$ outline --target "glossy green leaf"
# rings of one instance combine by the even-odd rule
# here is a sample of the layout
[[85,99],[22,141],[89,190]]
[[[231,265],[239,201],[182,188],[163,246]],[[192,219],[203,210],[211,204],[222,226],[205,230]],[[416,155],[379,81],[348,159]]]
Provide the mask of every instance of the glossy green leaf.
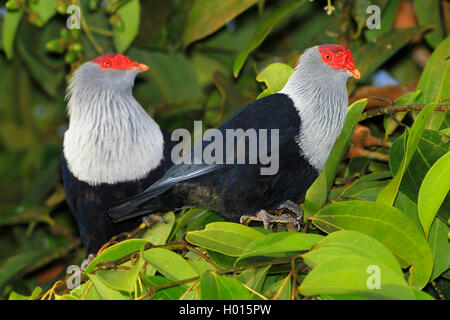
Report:
[[[261,292],[265,297],[272,298],[277,294],[281,288],[281,292],[277,300],[291,300],[291,294],[292,290],[291,281],[284,282],[287,275],[287,272],[285,274],[281,274],[269,275],[267,276],[262,289]],[[283,289],[280,287],[284,285]]]
[[[450,50],[450,37],[448,37],[442,41],[434,51],[427,63],[416,88],[422,92],[415,103],[424,104],[434,102],[439,103],[441,100],[450,98],[450,59],[447,58]],[[443,112],[434,112],[426,127],[428,129],[432,129],[439,130],[441,125],[444,121],[447,114]]]
[[425,1],[421,0],[414,0],[413,3],[414,7],[414,11],[421,25],[431,25],[433,29],[428,32],[426,32],[424,37],[429,44],[433,47],[437,47],[442,39],[444,39],[445,35],[441,11],[441,1],[437,0],[429,0]]
[[432,223],[428,240],[429,245],[433,254],[434,265],[431,280],[435,279],[443,273],[450,268],[450,243],[448,237],[450,233],[450,227],[439,218],[435,218],[433,223]]
[[[401,272],[396,272],[379,261],[354,254],[356,255],[343,256],[329,260],[316,266],[306,277],[303,281],[300,287],[300,293],[309,296],[325,294],[356,295],[372,299],[414,299],[414,294],[405,281]],[[379,276],[379,287],[374,287],[371,280]]]
[[143,239],[129,239],[118,243],[111,246],[104,250],[102,253],[95,257],[87,267],[85,271],[87,273],[92,272],[97,264],[102,261],[114,261],[127,255],[134,252],[141,250],[144,246],[147,241]]
[[[410,163],[403,176],[400,186],[400,190],[412,201],[417,202],[418,200],[419,189],[425,176],[435,162],[450,150],[450,140],[448,136],[436,131],[424,130],[423,134],[420,140],[416,150],[413,155]],[[397,139],[393,144],[390,151],[389,165],[393,175],[397,173],[401,164],[401,161],[404,156],[405,150],[404,144],[407,133]],[[438,212],[437,215],[446,221],[450,208],[450,199],[446,198]]]
[[40,23],[42,23],[42,25],[46,24],[48,20],[52,18],[56,13],[56,4],[59,0],[40,0],[36,1],[31,1],[29,4],[30,10],[38,14],[40,19]]
[[[253,269],[249,269],[245,270],[238,275],[236,279],[243,283],[244,283],[249,287],[255,291],[260,292],[262,288],[268,272],[271,266],[267,266]],[[260,299],[259,298],[256,294],[252,293],[251,294],[252,298],[256,299]]]
[[333,185],[338,168],[350,144],[351,137],[364,108],[369,100],[366,99],[362,99],[355,102],[351,105],[349,107],[343,129],[336,141],[330,153],[330,155],[324,168],[319,176],[311,186],[306,193],[304,207],[303,205],[304,217],[304,222],[310,216],[314,214],[325,205],[332,185]]
[[272,12],[262,21],[257,30],[250,41],[244,49],[239,53],[234,62],[233,69],[233,73],[235,77],[237,77],[245,62],[249,54],[261,44],[275,26],[281,21],[291,14],[295,12],[299,5],[308,3],[306,0],[291,0],[286,3],[277,9]]
[[272,233],[257,239],[250,243],[243,251],[238,260],[244,259],[250,257],[258,256],[275,257],[273,258],[287,256],[297,253],[296,252],[308,250],[314,245],[318,243],[323,237],[315,234],[300,233],[284,232],[280,232],[276,233]]
[[145,239],[154,245],[161,245],[166,243],[175,222],[175,214],[171,211],[162,216],[166,221],[168,223],[157,222],[145,231],[141,238]]
[[282,89],[291,75],[293,71],[292,67],[286,64],[280,63],[273,63],[268,66],[262,71],[258,75],[255,79],[259,82],[263,82],[267,85],[267,90],[265,90],[260,94],[258,95],[257,99],[264,97],[264,96],[276,93]]
[[42,292],[42,288],[40,287],[36,287],[33,291],[30,296],[25,296],[18,293],[14,291],[10,293],[8,300],[33,300],[37,298]]
[[126,51],[133,41],[137,35],[139,30],[140,16],[140,0],[129,0],[124,4],[120,6],[116,13],[119,15],[123,24],[123,28],[113,28],[113,35],[114,45],[118,53],[122,53]]
[[436,105],[435,103],[430,103],[421,111],[418,117],[415,121],[410,131],[406,145],[406,151],[401,163],[400,168],[397,172],[394,177],[391,181],[379,194],[377,198],[377,202],[383,204],[392,205],[398,192],[403,176],[407,168],[418,145],[424,130],[426,122],[427,122],[433,110]]
[[7,11],[3,21],[2,32],[2,37],[1,35],[2,41],[3,49],[8,59],[11,59],[13,55],[13,48],[16,32],[24,12],[24,6],[20,6],[22,7],[18,10],[14,11]]
[[[168,300],[177,300],[185,293],[186,289],[181,286],[173,286],[175,287],[171,287],[163,289],[158,290],[155,295],[153,299],[156,300],[161,300],[159,299]],[[156,286],[165,284],[173,282],[166,278],[159,276],[151,276],[145,278],[148,283],[152,286]]]
[[220,28],[229,21],[243,12],[259,1],[257,0],[229,0],[225,1],[219,0],[195,0],[190,12],[183,36],[183,42],[185,46],[197,40],[201,39],[214,32]]
[[[143,254],[144,259],[154,267],[158,270],[157,271],[170,280],[175,281],[191,278],[198,276],[198,274],[194,268],[184,259],[179,255],[169,250],[161,248],[153,248],[146,251]],[[187,283],[183,286],[189,286]]]
[[2,265],[0,269],[0,288],[4,286],[12,277],[23,270],[27,267],[31,265],[46,254],[47,250],[40,250],[34,251],[21,253],[12,256],[7,259]]
[[401,273],[401,269],[397,260],[387,248],[378,241],[366,234],[356,231],[347,230],[334,232],[323,238],[318,244],[314,246],[313,250],[303,255],[306,263],[312,267],[343,255],[357,255],[378,261],[393,270],[394,272]]
[[216,274],[217,273],[208,272],[203,274],[200,278],[199,287],[199,292],[201,300],[248,300],[251,298],[250,293],[242,284],[241,282],[233,278]]
[[241,224],[226,222],[209,223],[204,230],[188,232],[185,237],[186,240],[191,243],[204,248],[216,251],[231,256],[239,256],[250,243],[255,240],[264,236],[264,234],[254,229]]
[[447,152],[445,155],[435,162],[424,178],[418,196],[418,207],[419,217],[426,236],[428,237],[430,229],[437,212],[448,194],[450,189],[450,152]]
[[99,270],[95,273],[97,277],[110,287],[116,290],[130,292],[134,291],[139,272],[142,267],[144,262],[141,257],[136,261],[135,261],[134,265],[126,266],[131,268],[127,270]]
[[431,275],[433,265],[432,254],[427,242],[422,232],[417,227],[414,222],[405,216],[399,209],[373,202],[363,201],[345,201],[333,203],[325,207],[316,214],[310,218],[317,227],[328,233],[340,230],[352,230],[364,233],[378,240],[389,249],[396,257],[399,261],[403,269],[411,265],[409,281],[410,285],[419,289],[423,288],[427,283]]
[[94,274],[88,274],[89,279],[91,280],[98,294],[101,298],[103,300],[130,300],[130,296],[124,294],[117,290],[113,289],[104,282],[101,278]]

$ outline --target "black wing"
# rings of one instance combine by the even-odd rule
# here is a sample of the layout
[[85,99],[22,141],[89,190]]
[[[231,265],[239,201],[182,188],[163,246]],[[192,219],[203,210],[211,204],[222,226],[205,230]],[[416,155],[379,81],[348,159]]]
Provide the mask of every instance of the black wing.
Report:
[[[287,96],[283,94],[274,94],[253,102],[234,114],[230,119],[219,128],[223,135],[226,136],[226,129],[241,129],[245,131],[249,129],[279,129],[289,127],[291,130],[283,130],[288,133],[286,137],[280,136],[280,145],[283,145],[283,139],[294,139],[300,128],[300,118],[291,99]],[[115,220],[123,220],[124,217],[129,215],[143,204],[152,199],[157,197],[165,192],[178,183],[202,176],[218,170],[226,166],[226,161],[228,157],[234,157],[235,160],[239,155],[234,147],[234,154],[226,154],[225,149],[223,153],[223,164],[184,164],[174,165],[165,173],[163,177],[148,188],[144,192],[116,203],[109,208],[109,216]],[[211,142],[203,140],[202,142],[204,146]],[[267,147],[270,152],[270,140]],[[190,154],[185,156],[193,158]]]

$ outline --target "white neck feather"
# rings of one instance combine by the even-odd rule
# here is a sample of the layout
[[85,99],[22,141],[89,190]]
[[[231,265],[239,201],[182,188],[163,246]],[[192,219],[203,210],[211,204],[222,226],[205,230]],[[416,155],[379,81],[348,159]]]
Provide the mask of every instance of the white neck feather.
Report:
[[[346,87],[346,81],[349,75],[344,72],[337,71],[321,62],[313,63],[320,60],[320,56],[316,46],[304,52],[295,70],[284,87],[279,93],[283,93],[289,96],[292,100],[301,118],[301,124],[300,133],[297,140],[303,154],[316,169],[320,172],[324,167],[333,146],[343,127],[346,116],[348,104],[348,97]],[[315,54],[317,59],[311,59]]]
[[[94,85],[91,70],[77,70],[72,78],[68,90],[68,111],[70,119],[69,129],[65,132],[63,150],[70,170],[75,177],[92,185],[104,183],[112,184],[120,182],[136,180],[144,177],[153,169],[159,165],[163,157],[163,136],[159,126],[142,108],[132,95],[132,87],[136,73],[132,71],[120,71],[109,73],[111,82],[105,81],[103,85]],[[118,72],[129,72],[124,79],[119,81]],[[91,62],[86,64],[91,64],[88,68],[95,69]],[[115,89],[111,88],[111,83],[115,83]]]

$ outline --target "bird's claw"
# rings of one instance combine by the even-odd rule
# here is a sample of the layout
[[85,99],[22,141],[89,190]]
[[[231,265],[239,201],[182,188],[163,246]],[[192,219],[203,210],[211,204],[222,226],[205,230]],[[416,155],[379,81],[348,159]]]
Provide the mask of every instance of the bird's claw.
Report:
[[294,225],[297,231],[300,229],[300,225],[299,218],[295,218],[287,214],[275,215],[270,214],[265,210],[261,210],[255,215],[245,215],[240,217],[240,223],[245,223],[251,221],[258,221],[263,223],[265,229],[269,229],[270,223],[277,223],[288,224],[290,223]]
[[290,200],[287,200],[278,207],[279,210],[286,209],[290,211],[296,215],[296,219],[298,219],[298,221],[302,221],[303,219],[303,212],[302,210],[297,204]]

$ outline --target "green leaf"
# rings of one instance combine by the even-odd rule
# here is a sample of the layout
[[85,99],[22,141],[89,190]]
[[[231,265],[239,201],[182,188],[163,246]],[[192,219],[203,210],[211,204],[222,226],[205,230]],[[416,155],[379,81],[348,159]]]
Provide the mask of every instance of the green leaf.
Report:
[[2,288],[10,279],[30,265],[37,261],[47,253],[47,250],[37,250],[39,251],[34,251],[22,253],[9,257],[6,261],[2,261],[2,266],[0,269],[0,288]]
[[244,49],[239,53],[234,62],[233,69],[233,73],[235,77],[237,77],[245,62],[249,54],[261,44],[275,26],[281,21],[291,14],[294,13],[298,6],[302,4],[306,4],[308,2],[305,0],[291,0],[286,3],[277,9],[270,13],[261,23],[250,41]]
[[23,15],[24,11],[24,6],[22,5],[20,9],[15,11],[7,11],[3,21],[2,34],[2,39],[3,49],[5,53],[8,60],[12,58],[13,54],[13,49],[14,41],[17,29]]
[[379,194],[377,198],[377,202],[383,204],[392,205],[398,192],[403,176],[407,168],[418,145],[424,130],[425,125],[431,115],[431,111],[432,112],[436,105],[435,103],[430,103],[421,111],[418,117],[415,121],[410,131],[407,142],[406,147],[406,152],[403,158],[399,169],[391,181]]
[[[159,299],[168,300],[177,300],[185,293],[186,289],[181,286],[173,286],[175,287],[164,288],[166,289],[161,289],[157,291],[154,297],[154,300],[161,300]],[[150,285],[155,286],[171,283],[172,281],[160,276],[152,276],[148,277],[144,277]]]
[[428,239],[429,231],[437,212],[447,195],[450,189],[450,152],[447,152],[445,155],[435,162],[424,178],[418,196],[418,207],[419,217],[426,236]]
[[18,39],[17,47],[19,56],[21,57],[28,68],[29,71],[35,81],[39,82],[42,87],[47,94],[52,97],[56,97],[59,93],[59,89],[60,89],[65,77],[65,72],[63,68],[55,69],[48,68],[43,62],[42,57],[38,57],[33,55],[33,51],[29,50],[24,43],[24,39]]
[[433,266],[433,272],[431,278],[433,280],[440,276],[443,273],[450,268],[450,243],[448,239],[448,235],[450,234],[450,227],[446,223],[442,222],[439,218],[435,218],[430,230],[428,241],[430,247],[433,254],[434,265]]
[[125,52],[134,40],[137,35],[139,30],[140,16],[140,0],[129,0],[124,4],[120,6],[116,13],[119,15],[123,23],[123,28],[113,28],[113,35],[114,45],[118,53],[122,53]]
[[278,298],[278,300],[291,300],[291,294],[292,290],[291,285],[291,281],[287,281],[287,284],[285,281],[287,274],[277,274],[275,275],[269,275],[267,276],[262,289],[262,293],[265,297],[272,298],[277,294],[282,285],[284,285]]
[[[395,272],[390,268],[376,260],[362,256],[356,255],[342,256],[327,261],[316,266],[306,277],[303,281],[300,287],[300,293],[309,296],[325,294],[352,295],[356,295],[372,299],[414,299],[414,295],[412,291],[405,282],[401,272]],[[372,289],[371,284],[372,277],[377,277],[374,272],[378,272],[380,285]]]
[[36,287],[32,292],[30,296],[25,296],[18,293],[14,291],[12,292],[11,293],[8,299],[9,300],[33,300],[37,298],[42,292],[42,288],[40,287]]
[[[237,280],[238,280],[242,283],[244,283],[249,287],[255,291],[259,293],[262,289],[267,273],[271,266],[267,266],[253,269],[248,269],[242,272],[237,276]],[[259,299],[259,298],[256,294],[252,293],[251,296],[255,299]]]
[[273,94],[281,90],[284,86],[291,75],[293,71],[293,68],[286,64],[282,63],[272,63],[259,73],[256,79],[259,82],[264,82],[266,85],[268,90],[263,91],[262,93],[258,95],[257,99],[261,98],[267,95]]
[[315,234],[300,233],[284,232],[280,232],[276,233],[272,233],[257,239],[250,243],[244,250],[238,260],[241,260],[249,257],[260,256],[265,256],[274,258],[288,256],[295,252],[309,250],[314,245],[318,243],[323,237]]
[[87,274],[87,275],[92,282],[99,296],[104,300],[130,300],[130,297],[124,294],[119,291],[113,289],[104,282],[101,278],[94,274]]
[[433,266],[432,253],[422,233],[412,221],[404,215],[399,209],[373,202],[363,201],[345,201],[333,203],[325,207],[316,214],[310,218],[317,227],[328,233],[340,230],[352,230],[364,233],[376,239],[386,246],[396,257],[399,261],[401,266],[405,268],[411,264],[409,281],[410,285],[419,289],[423,288],[427,283],[431,275]]
[[[355,64],[362,76],[361,81],[368,80],[371,74],[375,71],[384,63],[412,39],[423,32],[428,27],[415,27],[413,28],[395,29],[385,34],[380,35],[375,41],[368,43],[357,42],[355,41],[351,43],[350,48],[351,49]],[[349,91],[352,92],[356,85],[356,80],[349,80]],[[373,54],[375,52],[378,54]]]
[[441,11],[441,1],[437,0],[429,0],[425,1],[421,0],[414,0],[413,3],[414,7],[414,11],[421,25],[431,25],[433,29],[428,32],[424,35],[426,41],[434,48],[438,46],[442,39],[444,39],[445,33],[443,25],[443,21]]
[[166,53],[144,50],[132,46],[127,53],[127,55],[138,61],[149,65],[149,70],[140,74],[139,78],[145,80],[140,86],[137,82],[134,92],[137,100],[144,106],[149,105],[153,107],[163,103],[170,111],[169,104],[173,104],[178,114],[180,111],[180,106],[192,105],[192,101],[203,101],[204,97],[195,72],[190,65],[188,59],[182,54],[175,51]]
[[214,32],[220,28],[225,24],[258,2],[258,0],[229,0],[225,1],[219,0],[195,0],[190,12],[183,37],[184,47],[195,41],[203,38]]
[[344,255],[358,255],[370,259],[372,259],[387,266],[395,272],[401,273],[401,269],[397,260],[385,246],[375,239],[363,233],[349,230],[334,232],[323,238],[318,244],[314,246],[313,250],[303,255],[304,260],[309,266],[314,267],[319,264]]
[[249,300],[251,297],[249,291],[243,286],[241,282],[233,278],[225,276],[218,275],[212,272],[208,272],[203,274],[200,278],[199,287],[199,295],[202,300]]
[[349,107],[343,129],[336,141],[330,153],[330,155],[324,168],[319,176],[307,191],[303,208],[304,214],[304,221],[315,213],[326,204],[331,187],[333,184],[339,166],[350,144],[351,137],[360,117],[362,112],[368,101],[367,99],[362,99],[355,102],[351,105]]
[[[428,130],[424,130],[423,134],[420,140],[416,150],[413,155],[409,165],[403,176],[400,188],[411,200],[417,202],[419,190],[425,176],[435,162],[449,151],[450,151],[450,138],[440,132]],[[406,133],[394,141],[389,154],[389,166],[392,173],[394,175],[398,172],[405,153],[405,140],[408,134]],[[448,208],[445,204],[443,207]]]
[[[445,38],[435,50],[428,61],[426,66],[421,76],[417,87],[422,93],[417,99],[416,103],[423,104],[434,102],[440,103],[439,101],[450,98],[450,59],[446,59],[450,50],[450,37]],[[447,114],[444,112],[434,112],[426,127],[428,129],[432,129],[439,130]]]
[[143,265],[143,260],[140,256],[137,262],[128,270],[99,270],[95,273],[97,277],[114,290],[125,291],[130,293],[134,291],[139,272]]
[[[198,274],[194,268],[184,259],[179,255],[169,250],[161,248],[153,248],[146,251],[143,254],[144,259],[154,267],[158,270],[157,271],[170,280],[175,281],[191,278],[198,276]],[[182,285],[188,287],[189,284]]]
[[161,245],[166,243],[175,222],[175,214],[171,211],[162,216],[166,221],[168,223],[157,222],[145,231],[141,238],[145,239],[154,245]]
[[42,25],[46,24],[48,20],[50,20],[56,13],[56,4],[59,0],[40,0],[36,1],[32,1],[28,4],[32,12],[34,12],[38,14],[40,19],[40,23],[42,23]]
[[[412,292],[405,282],[403,276],[399,263],[388,249],[375,239],[363,233],[352,231],[339,231],[330,234],[317,244],[312,251],[303,255],[304,260],[306,264],[316,270],[317,266],[322,266],[317,270],[320,272],[327,272],[334,262],[343,260],[348,261],[357,261],[362,258],[372,262],[361,269],[359,263],[352,262],[349,269],[339,270],[338,266],[334,271],[339,274],[321,279],[320,275],[313,274],[312,280],[309,274],[304,281],[307,290],[302,286],[300,292],[303,294],[333,294],[344,295],[352,295],[356,298],[379,298],[412,299]],[[368,268],[379,268],[380,284],[380,289],[370,289],[368,285],[372,271]],[[388,268],[387,279],[385,272]],[[355,276],[351,275],[355,269]],[[314,290],[310,293],[308,290]]]
[[241,224],[226,222],[216,222],[208,224],[204,230],[198,231],[192,231],[187,233],[185,239],[189,242],[198,246],[225,254],[231,256],[239,256],[252,241],[264,236],[264,234],[254,229]]
[[143,239],[128,239],[130,240],[125,240],[109,247],[91,261],[84,272],[88,273],[92,272],[97,264],[102,261],[114,261],[136,251],[140,251],[144,246],[147,241]]
[[213,272],[217,271],[217,268],[215,266],[208,262],[207,261],[198,259],[198,260],[189,261],[189,264],[196,270],[197,274],[201,275],[202,274],[209,271],[213,271]]

